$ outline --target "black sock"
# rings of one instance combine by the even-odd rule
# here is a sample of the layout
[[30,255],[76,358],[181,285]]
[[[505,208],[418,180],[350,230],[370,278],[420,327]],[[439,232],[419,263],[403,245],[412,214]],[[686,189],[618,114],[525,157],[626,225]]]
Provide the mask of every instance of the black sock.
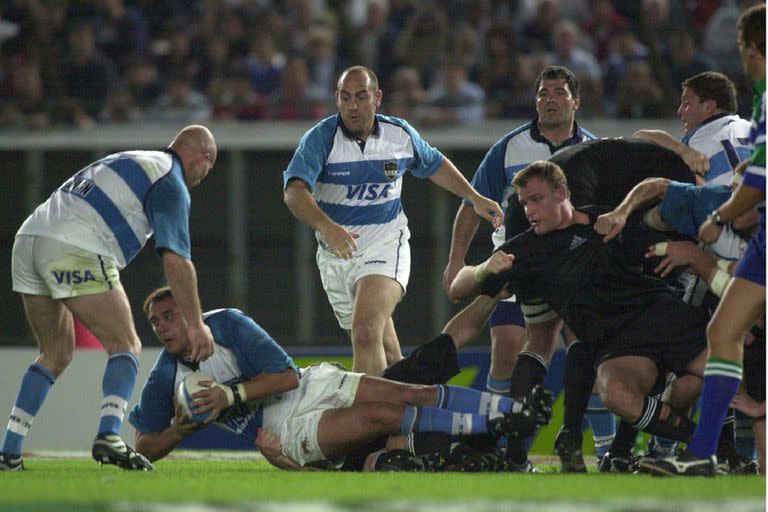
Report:
[[524,399],[533,387],[538,384],[542,384],[549,368],[548,362],[542,357],[537,354],[530,352],[521,352],[519,355],[511,376],[511,383],[509,396],[518,400]]
[[659,419],[663,403],[658,399],[654,397],[646,397],[642,414],[640,420],[633,425],[636,428],[654,435],[664,437],[673,440],[687,442],[693,434],[696,424],[685,415],[679,413],[673,409],[671,409],[666,419],[662,420]]
[[448,456],[450,452],[450,448],[454,438],[453,436],[447,433],[437,432],[414,432],[407,436],[408,449],[412,454],[419,455],[438,452],[444,457]]
[[723,425],[718,443],[717,451],[717,455],[719,459],[734,453],[735,449],[735,414],[733,409],[728,409]]
[[610,446],[609,451],[612,457],[621,457],[629,459],[635,446],[636,438],[639,431],[630,423],[625,420],[621,419],[618,424],[614,439]]
[[594,352],[588,344],[577,341],[571,344],[566,352],[564,375],[564,412],[563,427],[575,432],[581,432],[582,423],[589,401],[596,376],[594,368]]
[[444,383],[460,372],[455,344],[449,334],[442,334],[413,350],[408,356],[385,369],[381,376],[386,379],[409,383],[431,385]]

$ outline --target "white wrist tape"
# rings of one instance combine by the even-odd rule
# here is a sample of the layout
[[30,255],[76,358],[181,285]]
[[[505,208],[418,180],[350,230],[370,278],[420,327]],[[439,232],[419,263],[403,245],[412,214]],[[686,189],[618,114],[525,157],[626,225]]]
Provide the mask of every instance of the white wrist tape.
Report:
[[666,256],[668,253],[668,242],[659,242],[661,243],[656,243],[654,246],[655,255],[658,256]]
[[722,259],[718,259],[717,263],[717,267],[721,269],[726,272],[728,272],[730,267],[731,261],[726,259],[720,258]]
[[723,294],[727,286],[732,279],[732,276],[731,276],[720,268],[717,268],[714,274],[710,283],[710,288],[718,297],[722,297]]
[[232,405],[235,403],[233,390],[229,386],[218,383],[217,383],[213,386],[223,390],[227,398],[228,405]]

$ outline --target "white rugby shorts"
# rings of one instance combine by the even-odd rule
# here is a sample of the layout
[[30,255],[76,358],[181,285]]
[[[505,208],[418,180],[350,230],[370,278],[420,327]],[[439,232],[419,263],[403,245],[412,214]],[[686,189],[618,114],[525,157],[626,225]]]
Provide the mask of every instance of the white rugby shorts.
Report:
[[352,329],[352,315],[357,282],[362,278],[369,275],[380,275],[392,278],[400,284],[404,295],[409,281],[411,259],[409,241],[410,233],[407,227],[397,230],[379,241],[355,253],[352,259],[346,260],[337,257],[325,250],[318,248],[316,258],[321,280],[332,308],[342,329],[348,330]]
[[18,235],[15,239],[12,252],[12,274],[13,290],[20,293],[49,296],[55,299],[60,299],[106,292],[120,286],[119,273],[116,263],[113,258],[99,255],[50,238],[26,235]]
[[[345,371],[329,363],[323,363],[302,369],[298,388],[267,400],[263,412],[263,427],[279,435],[283,454],[302,466],[309,463],[327,460],[320,448],[318,440],[318,427],[321,416],[328,409],[344,408],[352,406],[363,374]],[[339,467],[343,461],[329,461]]]

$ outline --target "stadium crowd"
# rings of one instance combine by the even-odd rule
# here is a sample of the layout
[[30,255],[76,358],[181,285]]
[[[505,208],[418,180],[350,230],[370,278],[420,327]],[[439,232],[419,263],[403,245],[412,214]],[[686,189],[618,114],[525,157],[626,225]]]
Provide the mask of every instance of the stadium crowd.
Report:
[[85,0],[81,1],[9,0],[0,4],[0,128],[44,129],[64,125],[87,128],[96,124],[147,121],[198,123],[213,120],[280,120],[319,119],[334,112],[333,94],[337,75],[352,63],[376,69],[386,95],[381,113],[407,117],[416,126],[449,122],[471,123],[494,118],[534,117],[529,85],[547,65],[562,65],[572,69],[582,82],[583,117],[651,118],[673,117],[681,80],[706,70],[722,71],[736,80],[743,116],[749,116],[750,86],[739,71],[735,21],[739,13],[756,1],[600,0],[452,0],[448,1],[380,0],[160,0]]

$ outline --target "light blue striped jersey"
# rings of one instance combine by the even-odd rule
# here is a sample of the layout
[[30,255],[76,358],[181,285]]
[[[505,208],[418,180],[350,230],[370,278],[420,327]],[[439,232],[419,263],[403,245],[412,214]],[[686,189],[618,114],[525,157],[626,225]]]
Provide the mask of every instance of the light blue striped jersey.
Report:
[[733,178],[733,169],[743,160],[749,157],[751,150],[749,139],[750,123],[736,115],[724,113],[707,119],[699,126],[685,135],[682,140],[683,143],[707,156],[709,160],[710,168],[704,177],[705,181],[730,186]]
[[[407,226],[407,219],[401,206],[402,178],[406,171],[420,178],[427,178],[440,169],[444,156],[429,144],[403,119],[380,115],[375,116],[374,132],[363,142],[352,137],[342,124],[339,114],[321,121],[303,136],[295,153],[284,174],[284,189],[290,180],[299,178],[308,184],[320,209],[334,221],[360,236],[357,240],[358,248],[362,249],[384,235]],[[321,247],[326,248],[321,236],[318,232],[316,236]]]
[[154,233],[156,250],[167,249],[190,260],[189,212],[190,208],[190,195],[185,183],[181,161],[171,150],[161,151],[130,151],[112,154],[83,168],[61,186],[25,220],[16,235],[36,235],[51,238],[100,255],[113,257],[121,269],[132,260]]
[[[519,127],[504,136],[490,148],[477,170],[471,182],[476,191],[482,195],[499,203],[505,212],[508,205],[508,199],[515,189],[511,183],[515,174],[536,160],[546,160],[559,150],[589,140],[595,140],[595,136],[575,123],[572,137],[556,147],[545,137],[541,133],[535,120]],[[503,226],[493,233],[492,238],[495,248],[505,242],[505,230]]]
[[[228,308],[211,311],[204,314],[204,321],[210,328],[216,345],[213,356],[199,364],[199,370],[212,376],[217,382],[229,385],[249,380],[262,373],[281,373],[290,368],[299,373],[299,369],[288,355],[267,332],[252,319],[237,309]],[[142,390],[139,401],[129,414],[129,421],[140,432],[160,432],[169,427],[174,416],[174,391],[183,378],[194,370],[178,358],[163,350],[157,360]],[[215,422],[218,426],[254,442],[263,417],[263,403],[257,399],[226,408]]]

